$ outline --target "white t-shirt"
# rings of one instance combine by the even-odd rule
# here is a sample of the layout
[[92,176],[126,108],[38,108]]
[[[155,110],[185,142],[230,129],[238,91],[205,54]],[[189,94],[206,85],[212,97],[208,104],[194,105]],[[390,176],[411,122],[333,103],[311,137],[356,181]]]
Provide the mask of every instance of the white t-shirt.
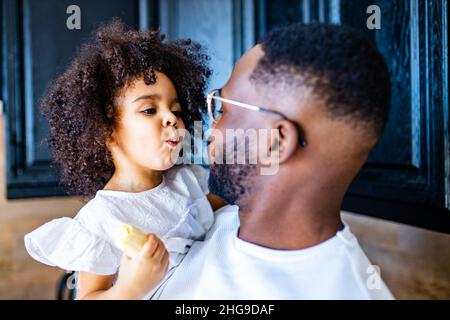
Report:
[[146,191],[136,193],[105,190],[98,191],[93,199],[85,205],[73,219],[68,217],[55,219],[38,228],[25,236],[25,246],[29,254],[35,259],[45,264],[73,271],[82,271],[102,275],[113,275],[117,273],[120,263],[122,252],[117,244],[117,232],[123,224],[131,224],[146,233],[154,233],[163,241],[169,253],[169,268],[166,278],[173,272],[195,240],[201,240],[214,222],[214,214],[206,196],[208,192],[208,171],[196,165],[184,165],[172,168],[164,174],[162,183],[156,187]]
[[371,264],[347,226],[333,237],[315,246],[301,250],[275,250],[245,242],[237,237],[239,225],[238,206],[227,206],[216,212],[216,221],[207,234],[204,241],[196,241],[174,273],[157,290],[152,299],[393,299],[392,295]]

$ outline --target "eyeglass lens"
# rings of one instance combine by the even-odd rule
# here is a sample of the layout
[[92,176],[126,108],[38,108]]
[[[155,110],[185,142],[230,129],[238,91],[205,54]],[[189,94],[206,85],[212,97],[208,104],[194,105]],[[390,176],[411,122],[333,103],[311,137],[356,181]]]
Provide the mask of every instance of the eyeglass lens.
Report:
[[[214,120],[218,120],[220,117],[222,113],[222,101],[221,101],[217,99],[211,99],[211,112]],[[220,96],[219,92],[217,92],[213,95],[216,96]]]

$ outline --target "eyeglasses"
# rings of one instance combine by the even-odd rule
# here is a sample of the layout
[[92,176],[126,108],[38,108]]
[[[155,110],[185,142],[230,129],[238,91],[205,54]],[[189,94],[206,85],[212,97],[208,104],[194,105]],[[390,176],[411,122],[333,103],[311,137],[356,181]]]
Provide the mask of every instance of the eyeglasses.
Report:
[[209,92],[207,97],[208,113],[211,119],[216,123],[222,113],[222,102],[228,103],[232,105],[237,106],[249,110],[260,112],[266,112],[278,115],[285,120],[290,120],[286,116],[279,112],[266,108],[244,103],[235,101],[235,100],[228,99],[221,97],[221,89],[214,89]]
[[[260,112],[264,112],[274,114],[279,116],[283,119],[289,121],[294,124],[298,131],[299,129],[298,124],[294,121],[290,119],[283,114],[277,111],[262,107],[240,102],[234,100],[228,99],[221,97],[221,89],[213,89],[208,93],[207,98],[207,104],[208,114],[211,119],[216,124],[218,120],[223,112],[222,106],[222,102],[228,103],[228,104],[239,107],[249,110]],[[306,146],[306,142],[304,139],[300,139],[300,144],[301,148]]]

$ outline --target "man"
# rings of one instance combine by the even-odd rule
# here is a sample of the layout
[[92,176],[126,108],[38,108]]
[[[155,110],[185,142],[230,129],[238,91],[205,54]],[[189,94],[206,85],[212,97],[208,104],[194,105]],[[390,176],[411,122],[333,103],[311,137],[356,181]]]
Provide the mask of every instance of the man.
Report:
[[[305,25],[296,24],[272,32],[238,61],[228,82],[220,91],[214,91],[208,98],[215,131],[210,148],[213,154],[223,147],[215,137],[218,133],[225,134],[226,129],[239,129],[276,130],[279,134],[268,143],[269,152],[276,151],[277,159],[269,157],[265,159],[277,163],[278,169],[273,175],[262,175],[259,171],[265,164],[212,164],[209,183],[211,191],[230,204],[216,212],[216,222],[203,241],[196,242],[171,278],[159,288],[155,298],[168,299],[393,299],[392,295],[366,257],[352,233],[341,221],[340,208],[346,191],[381,135],[388,116],[390,97],[390,85],[387,67],[381,55],[371,43],[356,33],[342,26],[318,24]],[[244,107],[249,105],[263,107],[263,109]],[[221,110],[217,105],[221,101]]]

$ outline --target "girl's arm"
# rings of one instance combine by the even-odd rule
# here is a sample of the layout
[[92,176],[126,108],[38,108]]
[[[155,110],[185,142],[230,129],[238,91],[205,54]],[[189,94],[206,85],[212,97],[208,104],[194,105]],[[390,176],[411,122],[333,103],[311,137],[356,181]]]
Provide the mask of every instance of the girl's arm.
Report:
[[97,299],[99,300],[120,299],[119,294],[121,293],[117,291],[117,286],[113,291],[113,283],[114,275],[104,276],[86,272],[79,272],[79,283],[80,285],[77,291],[77,300],[93,300]]
[[207,196],[207,198],[209,201],[214,212],[215,211],[221,208],[226,205],[228,204],[216,195],[212,193],[208,193]]

